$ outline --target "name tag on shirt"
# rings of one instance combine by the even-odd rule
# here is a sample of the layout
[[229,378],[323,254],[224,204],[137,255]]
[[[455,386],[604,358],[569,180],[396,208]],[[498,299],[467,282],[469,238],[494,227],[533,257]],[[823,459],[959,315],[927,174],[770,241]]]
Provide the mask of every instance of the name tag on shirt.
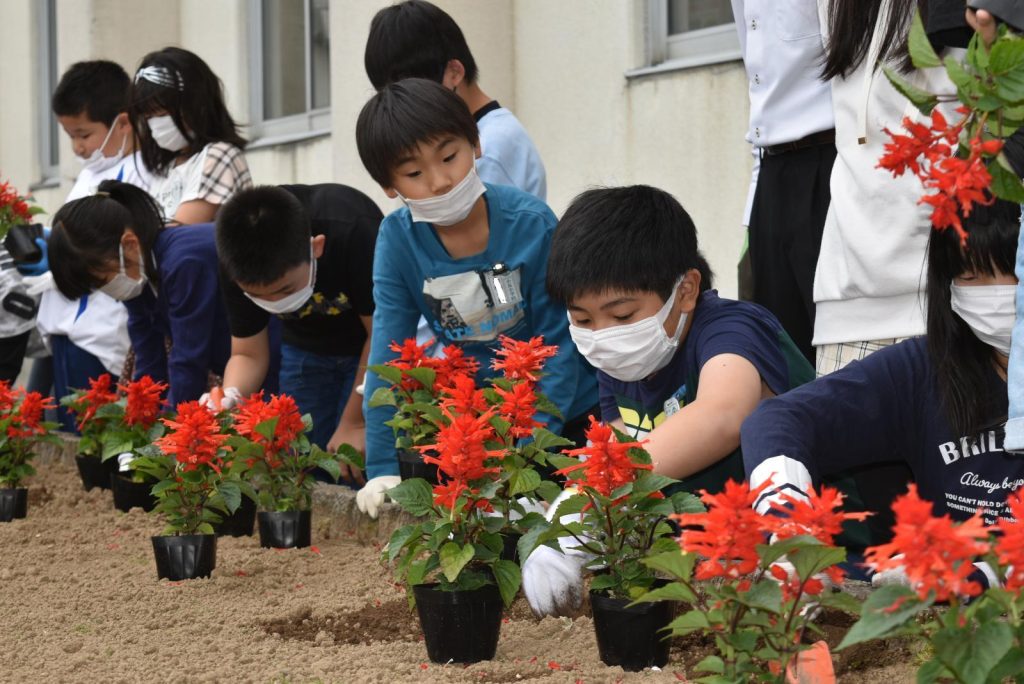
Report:
[[683,385],[667,400],[663,404],[664,414],[666,419],[678,412],[685,404],[686,385]]

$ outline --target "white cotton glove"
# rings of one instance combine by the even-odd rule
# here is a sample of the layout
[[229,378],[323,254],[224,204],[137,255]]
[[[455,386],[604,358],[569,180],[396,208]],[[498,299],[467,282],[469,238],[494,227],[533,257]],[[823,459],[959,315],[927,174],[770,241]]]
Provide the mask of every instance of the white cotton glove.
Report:
[[378,517],[379,510],[384,501],[386,492],[400,484],[402,479],[398,476],[379,476],[371,479],[356,493],[356,503],[359,510],[374,519]]
[[[548,615],[570,615],[579,609],[583,595],[582,569],[591,558],[591,554],[577,548],[580,542],[569,536],[558,539],[561,551],[543,545],[536,547],[522,565],[522,587],[531,609],[538,618]],[[570,488],[561,494],[549,507],[546,517],[551,520],[562,502],[578,492]],[[579,513],[562,516],[560,520],[564,525],[582,519]]]
[[126,473],[131,471],[130,463],[136,459],[136,455],[131,452],[124,452],[117,456],[119,472]]
[[[240,391],[235,387],[223,388],[223,395],[219,410],[228,410],[239,404],[242,398]],[[202,395],[199,399],[199,403],[203,406],[212,411],[218,410],[214,405],[209,392]]]
[[[871,585],[876,588],[889,585],[896,585],[914,588],[914,585],[906,574],[904,567],[900,566],[895,568],[875,573],[871,578]],[[984,562],[975,562],[973,564],[976,570],[981,571],[984,575],[989,587],[999,587],[1000,583],[997,575],[988,563]],[[893,558],[902,558],[904,554],[899,554]]]

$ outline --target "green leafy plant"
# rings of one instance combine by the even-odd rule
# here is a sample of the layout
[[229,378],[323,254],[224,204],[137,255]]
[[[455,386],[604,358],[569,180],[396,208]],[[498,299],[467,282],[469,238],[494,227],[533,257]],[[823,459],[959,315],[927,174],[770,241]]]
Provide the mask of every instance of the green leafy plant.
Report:
[[[153,381],[149,376],[143,376],[137,380],[118,385],[121,396],[117,400],[99,406],[93,415],[94,420],[104,421],[104,428],[98,439],[101,447],[100,458],[104,462],[112,458],[119,458],[123,454],[129,454],[124,460],[129,461],[138,456],[143,448],[152,444],[164,434],[165,426],[158,420],[162,411],[162,394],[167,388],[166,384]],[[142,470],[128,469],[129,477],[135,482],[153,482]]]
[[77,417],[77,427],[80,434],[78,449],[79,454],[100,459],[103,449],[102,438],[113,418],[108,415],[104,416],[96,415],[101,408],[118,400],[118,396],[110,374],[104,373],[97,378],[89,380],[89,389],[79,389],[60,399],[60,404]]
[[35,455],[35,446],[40,443],[56,443],[59,439],[51,432],[57,425],[42,420],[45,409],[54,408],[50,398],[44,398],[37,392],[27,392],[22,389],[11,390],[6,381],[0,381],[0,488],[19,488],[24,479],[36,473],[31,461]]

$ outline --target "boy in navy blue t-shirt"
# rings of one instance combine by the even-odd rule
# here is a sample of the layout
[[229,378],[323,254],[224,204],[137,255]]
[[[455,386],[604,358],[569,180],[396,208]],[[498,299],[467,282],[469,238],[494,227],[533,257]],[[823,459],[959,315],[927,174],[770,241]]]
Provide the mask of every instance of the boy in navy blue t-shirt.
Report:
[[[474,162],[480,155],[479,137],[473,118],[458,97],[437,83],[422,79],[407,79],[384,87],[366,104],[357,121],[357,140],[360,156],[369,173],[391,198],[401,198],[407,206],[386,217],[380,227],[374,256],[373,275],[375,305],[369,365],[383,364],[397,356],[388,345],[416,336],[417,320],[423,316],[442,345],[454,344],[479,361],[482,374],[490,371],[501,334],[523,341],[537,335],[560,350],[548,362],[539,388],[559,409],[566,422],[545,416],[549,428],[572,438],[576,425],[580,434],[598,399],[593,371],[580,358],[570,340],[564,310],[550,300],[545,289],[545,267],[556,220],[548,206],[531,195],[513,187],[484,184],[477,175]],[[386,490],[398,484],[398,465],[393,429],[384,424],[394,413],[386,407],[370,408],[365,399],[367,483],[357,496],[358,507],[374,516]],[[368,399],[383,382],[373,373],[367,373],[364,396]]]

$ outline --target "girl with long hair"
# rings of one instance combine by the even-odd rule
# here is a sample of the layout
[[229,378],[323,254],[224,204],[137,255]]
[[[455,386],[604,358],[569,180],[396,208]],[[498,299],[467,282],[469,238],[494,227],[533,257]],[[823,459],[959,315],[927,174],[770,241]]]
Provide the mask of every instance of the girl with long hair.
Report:
[[226,107],[221,82],[204,61],[192,52],[177,47],[168,47],[144,57],[135,75],[130,97],[129,114],[145,166],[154,176],[148,190],[161,209],[166,222],[192,224],[212,221],[221,205],[237,191],[253,185],[243,152],[246,143]]

